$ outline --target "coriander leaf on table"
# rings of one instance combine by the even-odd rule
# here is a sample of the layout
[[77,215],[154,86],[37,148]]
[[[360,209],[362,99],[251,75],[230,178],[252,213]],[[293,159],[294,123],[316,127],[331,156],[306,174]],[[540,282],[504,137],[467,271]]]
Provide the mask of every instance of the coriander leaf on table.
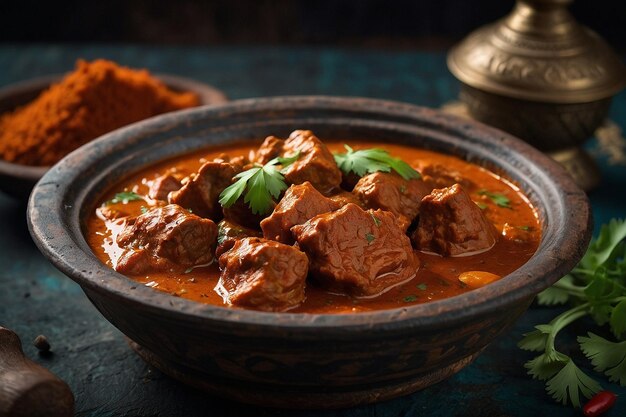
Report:
[[534,327],[538,329],[532,332],[524,334],[524,338],[517,344],[521,349],[531,351],[544,351],[547,343],[548,337],[552,330],[552,325],[538,325]]
[[589,398],[594,394],[601,390],[601,386],[593,379],[580,370],[569,357],[566,365],[553,377],[546,383],[546,390],[559,402],[565,405],[569,402],[576,407],[581,407],[580,396],[581,392],[585,398]]
[[[566,275],[551,287],[550,287],[538,294],[537,298],[538,304],[548,306],[565,304],[570,298],[572,294],[573,284],[573,277],[570,275]],[[582,291],[582,288],[578,288],[578,291]]]
[[[544,380],[549,379],[546,383],[547,391],[558,401],[564,404],[569,402],[576,407],[580,407],[580,394],[588,398],[601,389],[600,385],[580,369],[569,356],[557,351],[555,344],[555,339],[560,331],[579,318],[587,316],[591,317],[598,326],[608,325],[616,338],[626,337],[626,222],[614,219],[602,227],[598,237],[591,243],[586,253],[577,266],[568,274],[549,288],[538,295],[538,303],[544,305],[552,305],[570,303],[571,308],[559,315],[549,323],[535,326],[536,330],[525,335],[518,345],[521,349],[542,353],[524,365],[533,377]],[[626,387],[626,341],[610,341],[588,331],[588,336],[579,336],[577,340],[582,351],[594,366],[595,371],[604,373],[610,380]]]
[[602,226],[598,237],[590,245],[586,253],[580,262],[579,266],[586,269],[594,269],[603,264],[610,258],[612,253],[623,241],[626,237],[626,221],[619,219],[612,219],[609,223]]
[[618,302],[613,309],[611,315],[609,323],[614,335],[619,338],[626,332],[626,298]]
[[345,174],[354,173],[361,177],[369,173],[380,172],[390,172],[393,170],[406,180],[422,178],[420,174],[408,164],[400,159],[390,156],[388,151],[379,148],[363,149],[355,151],[348,145],[344,145],[347,152],[335,154],[334,158],[337,165]]
[[544,353],[527,362],[524,366],[528,369],[528,373],[534,377],[532,378],[543,380],[548,380],[558,373],[570,359],[569,357],[558,352],[552,352],[548,353]]
[[588,336],[579,336],[578,341],[582,350],[586,357],[590,359],[595,371],[603,372],[608,376],[610,381],[617,382],[622,386],[626,386],[626,341],[618,342],[613,342],[605,339],[593,333],[588,332]]

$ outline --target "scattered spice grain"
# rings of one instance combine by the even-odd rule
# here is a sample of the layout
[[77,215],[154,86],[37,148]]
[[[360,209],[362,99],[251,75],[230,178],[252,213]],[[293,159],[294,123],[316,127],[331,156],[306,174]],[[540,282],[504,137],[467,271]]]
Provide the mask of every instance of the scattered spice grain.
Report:
[[40,352],[40,353],[45,354],[49,352],[51,348],[50,344],[46,336],[42,335],[39,335],[34,339],[33,344]]

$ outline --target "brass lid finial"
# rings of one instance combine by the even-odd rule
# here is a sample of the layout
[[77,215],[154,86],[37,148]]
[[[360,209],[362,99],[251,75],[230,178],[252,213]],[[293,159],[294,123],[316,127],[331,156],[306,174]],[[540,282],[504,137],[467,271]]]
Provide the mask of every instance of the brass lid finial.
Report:
[[448,58],[449,69],[460,80],[468,85],[495,94],[525,100],[554,103],[583,103],[610,97],[622,89],[626,83],[626,69],[623,63],[597,34],[576,22],[567,9],[572,0],[518,0],[512,12],[496,23],[480,28],[472,33],[451,51]]

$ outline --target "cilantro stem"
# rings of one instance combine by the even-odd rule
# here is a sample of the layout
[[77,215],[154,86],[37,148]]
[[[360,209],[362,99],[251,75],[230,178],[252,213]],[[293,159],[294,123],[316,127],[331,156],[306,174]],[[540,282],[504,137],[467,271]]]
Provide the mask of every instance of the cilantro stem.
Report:
[[[594,270],[585,269],[576,267],[570,273],[575,275],[578,274],[592,276],[596,273],[595,272]],[[614,277],[622,277],[622,275],[624,275],[617,271],[612,271],[608,270],[603,272],[606,273],[604,274]]]
[[584,291],[584,287],[575,285],[563,280],[559,280],[552,286],[566,292],[570,295],[575,296],[581,298],[586,298]]
[[556,352],[555,343],[556,337],[561,330],[576,320],[587,315],[591,306],[589,302],[587,302],[568,310],[558,316],[549,323],[552,327],[546,342],[546,351]]

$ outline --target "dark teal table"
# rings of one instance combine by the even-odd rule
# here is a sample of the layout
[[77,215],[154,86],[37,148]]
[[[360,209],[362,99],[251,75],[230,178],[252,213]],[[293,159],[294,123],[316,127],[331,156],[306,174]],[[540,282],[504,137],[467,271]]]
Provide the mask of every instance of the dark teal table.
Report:
[[[303,416],[317,417],[396,416],[577,416],[581,412],[555,404],[544,391],[543,383],[531,380],[522,364],[532,356],[515,347],[522,333],[529,331],[534,324],[546,322],[555,315],[554,310],[533,306],[508,333],[498,339],[471,365],[450,379],[415,394],[378,404],[337,411],[289,411],[266,409],[239,404],[190,389],[144,364],[128,346],[122,334],[101,317],[76,284],[54,269],[38,252],[27,232],[24,206],[0,193],[0,325],[14,329],[23,339],[26,354],[68,382],[75,395],[78,416]],[[365,96],[398,100],[436,108],[456,97],[457,85],[446,69],[444,53],[398,52],[290,48],[162,48],[131,46],[50,46],[0,45],[0,86],[41,75],[69,71],[77,58],[109,58],[126,65],[191,77],[218,86],[232,99],[276,95],[316,94]],[[598,156],[604,177],[601,187],[590,194],[597,225],[613,217],[626,216],[626,166],[609,166],[604,156]],[[40,358],[30,342],[39,334],[48,335],[55,354],[49,358]],[[622,93],[615,100],[610,117],[626,129],[626,94]],[[626,389],[604,382],[604,387],[620,394],[617,405],[607,416],[626,416]],[[564,337],[562,349],[580,359],[572,337],[583,330],[575,327]],[[592,140],[588,146],[594,151],[598,144]]]

